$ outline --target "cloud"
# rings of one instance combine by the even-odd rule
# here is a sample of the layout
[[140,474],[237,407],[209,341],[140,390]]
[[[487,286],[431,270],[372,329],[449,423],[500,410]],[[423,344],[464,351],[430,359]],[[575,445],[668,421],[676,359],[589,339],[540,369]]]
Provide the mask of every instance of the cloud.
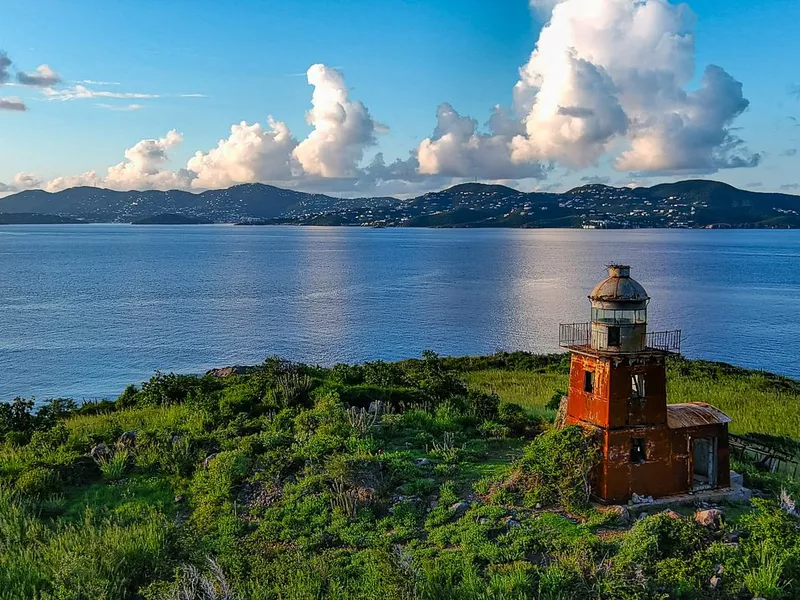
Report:
[[0,84],[7,82],[9,78],[9,68],[12,64],[12,62],[4,52],[0,51]]
[[127,92],[113,92],[105,90],[94,90],[80,84],[74,86],[62,89],[56,89],[49,87],[44,87],[43,92],[50,100],[61,101],[68,101],[80,99],[107,98],[108,99],[153,99],[162,97],[158,94]]
[[797,155],[798,151],[796,148],[785,149],[781,154],[781,156],[788,157],[792,157],[796,155]]
[[601,184],[606,185],[610,183],[611,179],[607,176],[601,176],[595,175],[593,176],[587,176],[581,177],[581,181],[590,184]]
[[307,122],[314,128],[306,139],[299,143],[293,152],[293,156],[298,162],[305,173],[328,178],[351,177],[355,176],[365,149],[376,144],[376,133],[384,128],[373,120],[368,110],[362,102],[350,99],[341,71],[315,63],[307,72],[308,83],[314,87],[312,98],[312,108],[307,114]]
[[763,186],[763,182],[759,181],[753,181],[755,182],[750,182],[746,184],[745,188],[762,188]]
[[0,193],[5,193],[12,192],[16,191],[16,187],[8,185],[4,183],[0,182]]
[[[544,178],[546,171],[539,162],[516,163],[511,160],[512,150],[510,136],[499,133],[485,134],[478,132],[477,122],[473,118],[461,116],[449,103],[444,103],[437,109],[437,125],[432,136],[422,141],[417,150],[417,156],[420,174],[491,179]],[[498,123],[503,117],[498,111],[495,115],[495,126],[499,127]]]
[[30,173],[20,172],[15,175],[14,180],[14,190],[22,190],[38,188],[42,186],[42,180],[38,177]]
[[22,111],[26,111],[27,107],[24,102],[20,99],[15,97],[6,97],[4,98],[0,98],[0,110]]
[[125,160],[108,168],[106,176],[100,176],[94,171],[89,171],[80,175],[68,177],[59,177],[47,183],[46,187],[47,191],[56,191],[77,186],[105,187],[119,190],[142,189],[170,189],[188,187],[188,175],[183,171],[172,171],[166,168],[168,161],[168,151],[179,145],[183,140],[183,136],[174,130],[170,130],[163,138],[142,140],[124,152]]
[[796,183],[792,183],[790,184],[786,184],[782,185],[780,189],[785,191],[800,190],[800,184]]
[[204,98],[208,97],[204,94],[198,93],[187,93],[183,94],[179,94],[179,97],[184,98]]
[[800,84],[793,84],[788,87],[788,94],[798,100],[800,100]]
[[259,123],[249,124],[243,121],[231,127],[229,138],[220,140],[217,147],[205,152],[198,151],[187,163],[187,169],[192,175],[191,186],[199,188],[219,188],[241,183],[247,183],[257,181],[286,181],[292,178],[292,163],[291,154],[298,144],[285,123],[277,121],[270,116],[266,128]]
[[142,109],[145,107],[141,104],[135,104],[135,103],[124,105],[117,105],[105,103],[94,103],[97,107],[112,111],[127,112],[137,111]]
[[38,87],[49,87],[61,82],[60,76],[47,65],[44,64],[37,67],[36,72],[30,73],[21,72],[17,73],[17,81],[22,85]]
[[99,86],[117,86],[122,84],[120,82],[112,81],[100,81],[88,79],[84,79],[77,82],[79,84]]

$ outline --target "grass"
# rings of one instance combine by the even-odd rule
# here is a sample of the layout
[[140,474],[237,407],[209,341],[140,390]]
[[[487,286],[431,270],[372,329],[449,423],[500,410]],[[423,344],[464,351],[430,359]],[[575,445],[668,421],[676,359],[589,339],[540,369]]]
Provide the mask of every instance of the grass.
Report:
[[[757,372],[728,368],[700,362],[701,368],[684,369],[685,360],[668,369],[668,399],[669,403],[705,402],[717,407],[731,417],[730,431],[737,434],[762,433],[800,439],[800,394],[797,386],[786,380]],[[470,388],[484,392],[494,392],[504,401],[516,403],[536,411],[545,411],[544,407],[556,391],[567,389],[568,376],[562,373],[492,369],[465,373],[464,377]]]
[[164,406],[151,406],[132,408],[99,415],[75,415],[66,421],[67,428],[75,437],[88,437],[99,433],[116,431],[120,432],[150,428],[155,424],[158,430],[167,431],[198,433],[202,432],[205,427],[207,416],[202,410],[183,404]]
[[495,393],[504,401],[518,404],[545,413],[545,406],[557,390],[566,390],[568,385],[568,375],[554,372],[516,371],[497,369],[490,369],[465,373],[465,380],[470,388],[486,393]]

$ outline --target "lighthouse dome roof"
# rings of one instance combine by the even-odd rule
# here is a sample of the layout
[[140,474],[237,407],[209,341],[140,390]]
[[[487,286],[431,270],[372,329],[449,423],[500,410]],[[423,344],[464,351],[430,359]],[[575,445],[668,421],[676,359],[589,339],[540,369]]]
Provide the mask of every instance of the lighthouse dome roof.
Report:
[[649,297],[644,287],[630,276],[630,266],[626,265],[609,265],[608,270],[609,276],[598,284],[595,287],[589,296],[590,300],[597,302],[646,302]]

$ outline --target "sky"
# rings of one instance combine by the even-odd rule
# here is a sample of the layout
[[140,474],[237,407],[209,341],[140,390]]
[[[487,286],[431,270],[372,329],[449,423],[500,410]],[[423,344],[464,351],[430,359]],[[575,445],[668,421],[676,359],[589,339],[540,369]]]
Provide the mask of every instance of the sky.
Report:
[[56,191],[80,184],[123,189],[209,189],[259,181],[284,187],[342,195],[414,195],[464,181],[500,182],[524,190],[563,191],[582,184],[641,185],[691,178],[712,178],[751,190],[800,193],[800,39],[795,30],[800,18],[799,1],[694,0],[689,4],[658,0],[275,0],[144,0],[134,3],[117,0],[0,0],[0,194],[35,188]]

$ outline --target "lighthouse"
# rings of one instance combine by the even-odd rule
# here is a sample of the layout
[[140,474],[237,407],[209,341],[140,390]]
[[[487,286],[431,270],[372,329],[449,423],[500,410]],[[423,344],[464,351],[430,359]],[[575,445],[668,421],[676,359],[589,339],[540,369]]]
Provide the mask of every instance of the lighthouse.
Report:
[[589,322],[560,325],[560,342],[571,354],[565,423],[581,425],[594,433],[599,443],[601,459],[593,475],[593,494],[598,500],[608,503],[626,502],[635,494],[662,497],[729,486],[728,415],[705,403],[667,404],[667,358],[680,353],[681,330],[648,332],[648,308],[651,299],[642,285],[631,277],[629,265],[609,265],[607,277],[597,284],[589,296],[591,315]]

